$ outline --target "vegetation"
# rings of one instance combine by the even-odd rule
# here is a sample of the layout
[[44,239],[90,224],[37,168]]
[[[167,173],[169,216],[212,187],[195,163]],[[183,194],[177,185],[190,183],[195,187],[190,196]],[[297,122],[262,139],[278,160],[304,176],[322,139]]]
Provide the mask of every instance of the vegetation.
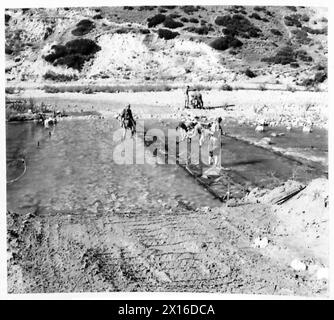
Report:
[[48,85],[43,87],[43,90],[48,93],[55,93],[74,92],[78,93],[83,92],[87,93],[104,92],[108,93],[127,92],[150,92],[165,91],[169,91],[173,89],[173,87],[169,85],[165,84],[155,84],[153,85],[90,85],[89,87],[80,85],[66,86],[50,86]]
[[217,50],[225,50],[231,48],[235,48],[240,47],[244,44],[239,40],[237,39],[232,36],[224,36],[226,37],[221,37],[214,40],[209,44],[211,47]]
[[317,35],[322,34],[327,35],[328,31],[328,28],[326,27],[319,29],[315,29],[305,26],[303,26],[302,29],[304,31],[311,34],[315,34]]
[[148,27],[151,28],[156,26],[164,22],[166,18],[167,17],[163,14],[158,14],[154,16],[147,19],[148,23]]
[[295,36],[295,38],[299,44],[305,44],[305,45],[310,43],[311,39],[308,37],[308,33],[304,30],[298,29],[294,29],[290,32]]
[[257,20],[262,20],[261,16],[258,14],[254,12],[255,13],[253,13],[248,17],[256,19]]
[[232,91],[233,90],[232,86],[228,85],[229,84],[225,84],[221,86],[220,89],[220,90],[225,91]]
[[181,22],[176,21],[169,17],[167,17],[164,21],[164,26],[168,28],[173,29],[177,28],[182,27],[185,25]]
[[270,32],[275,35],[278,36],[282,36],[282,33],[277,29],[270,29]]
[[254,78],[258,76],[253,72],[253,71],[248,68],[245,70],[245,75],[250,78]]
[[78,39],[67,42],[65,45],[52,45],[53,52],[43,58],[48,62],[56,66],[59,65],[63,65],[80,71],[82,68],[85,62],[91,59],[95,53],[101,49],[93,40],[85,39]]
[[231,37],[239,36],[245,38],[249,38],[258,37],[262,34],[260,29],[254,26],[248,19],[241,15],[237,14],[231,16],[230,15],[220,16],[216,18],[215,23],[218,25],[226,27],[223,31],[226,36],[233,36]]
[[303,27],[299,19],[302,17],[298,14],[293,14],[289,16],[285,16],[284,19],[285,25],[290,26],[295,26],[299,28]]
[[76,29],[72,30],[72,34],[76,36],[82,36],[89,33],[90,32],[95,28],[95,25],[91,20],[85,19],[83,20],[82,20],[76,25]]
[[173,39],[179,35],[179,33],[178,32],[174,32],[167,29],[160,29],[159,28],[158,33],[159,38],[164,38],[162,39],[168,40]]
[[263,58],[262,59],[261,61],[264,61],[269,63],[287,65],[285,64],[289,64],[293,62],[296,62],[295,53],[292,48],[293,47],[288,46],[282,47],[284,48],[279,49],[275,55],[276,56]]
[[75,75],[58,74],[58,73],[52,71],[48,71],[43,75],[43,79],[47,80],[51,80],[57,82],[65,82],[74,80],[78,80],[78,77]]

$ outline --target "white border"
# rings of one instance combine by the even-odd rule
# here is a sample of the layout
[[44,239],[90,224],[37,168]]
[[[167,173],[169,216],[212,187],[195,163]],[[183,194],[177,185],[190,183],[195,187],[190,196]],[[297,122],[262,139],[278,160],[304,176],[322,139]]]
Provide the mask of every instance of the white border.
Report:
[[[50,300],[59,299],[89,299],[134,300],[138,299],[151,300],[160,300],[173,299],[180,300],[187,299],[220,300],[224,299],[228,300],[241,299],[263,300],[282,299],[309,299],[304,297],[288,296],[252,295],[230,294],[222,294],[216,293],[212,294],[202,293],[129,293],[125,292],[111,293],[66,293],[44,294],[7,294],[7,281],[6,276],[7,272],[6,235],[6,157],[5,134],[5,97],[4,93],[5,81],[4,71],[5,69],[5,58],[4,41],[1,41],[1,87],[2,93],[1,97],[0,130],[0,146],[1,150],[0,163],[0,204],[1,208],[0,213],[0,299],[31,299],[35,300],[44,299]],[[332,31],[333,13],[333,6],[330,0],[298,0],[290,1],[284,0],[268,1],[236,0],[232,1],[192,0],[181,0],[183,1],[169,0],[162,1],[142,0],[125,0],[121,1],[109,0],[71,0],[70,7],[100,6],[149,5],[251,5],[273,5],[282,6],[287,5],[304,6],[325,7],[329,7],[329,33],[328,37],[329,45],[329,108],[333,102],[333,81],[332,76],[334,68],[332,55],[333,49]],[[69,6],[68,0],[55,0],[47,4],[45,0],[6,0],[1,3],[0,31],[2,39],[4,39],[4,8],[49,7],[64,7]],[[329,129],[329,169],[330,191],[330,205],[332,205],[334,200],[333,194],[334,184],[332,171],[333,169],[333,127],[334,123],[333,116],[334,112],[330,112]],[[334,299],[334,289],[332,276],[333,272],[334,259],[333,252],[333,225],[334,219],[330,216],[330,299]]]

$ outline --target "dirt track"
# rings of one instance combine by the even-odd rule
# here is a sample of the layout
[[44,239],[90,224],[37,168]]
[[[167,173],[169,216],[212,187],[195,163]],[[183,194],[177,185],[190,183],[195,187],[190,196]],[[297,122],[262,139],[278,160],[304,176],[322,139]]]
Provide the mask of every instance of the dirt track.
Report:
[[[85,215],[73,215],[68,212],[56,213],[48,215],[8,215],[9,245],[13,252],[9,265],[9,292],[71,292],[94,291],[173,291],[273,294],[308,295],[325,294],[327,284],[315,280],[306,272],[296,272],[280,261],[269,257],[269,253],[273,248],[285,250],[277,241],[279,235],[275,233],[276,222],[269,206],[256,204],[237,208],[207,209],[195,210],[183,203],[179,203],[174,209],[162,204],[163,209],[148,212],[135,206],[131,209],[105,212],[99,207]],[[252,248],[252,242],[257,234],[266,234],[272,241],[266,249]]]

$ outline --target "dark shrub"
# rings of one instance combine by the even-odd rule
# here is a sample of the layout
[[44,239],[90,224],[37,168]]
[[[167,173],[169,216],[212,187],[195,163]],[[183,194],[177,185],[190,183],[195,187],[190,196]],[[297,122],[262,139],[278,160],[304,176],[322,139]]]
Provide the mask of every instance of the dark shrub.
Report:
[[66,55],[67,54],[67,50],[65,46],[61,45],[54,45],[50,48],[54,51],[53,52],[43,58],[46,60],[46,61],[52,63],[57,59]]
[[317,83],[321,83],[325,81],[327,78],[327,73],[323,71],[319,72],[318,71],[315,75],[314,81]]
[[5,14],[5,23],[8,23],[11,18],[12,17],[8,14]]
[[193,23],[197,23],[200,21],[196,18],[191,18],[190,17],[189,22]]
[[148,22],[148,26],[149,28],[157,26],[159,24],[163,23],[165,21],[166,17],[166,16],[162,14],[158,14],[154,16],[147,19]]
[[299,50],[297,51],[296,52],[296,57],[302,61],[309,62],[311,62],[313,60],[311,56],[309,56],[307,52],[304,50]]
[[294,12],[297,12],[297,8],[294,6],[287,6],[285,7]]
[[101,49],[94,41],[87,39],[78,39],[67,42],[65,45],[56,45],[52,46],[53,52],[43,58],[47,61],[56,65],[66,65],[66,66],[74,69],[81,70],[85,61],[88,61],[95,53]]
[[323,34],[327,35],[328,31],[328,29],[329,28],[325,27],[321,29],[315,29],[305,26],[304,27],[303,25],[302,30],[308,32],[306,33],[314,34],[318,34],[316,35]]
[[194,6],[189,5],[187,6],[182,6],[181,8],[186,14],[190,14],[190,15],[199,10],[199,8]]
[[215,30],[211,27],[207,26],[196,27],[190,26],[192,27],[188,27],[183,30],[186,30],[187,31],[196,33],[200,35],[207,35],[209,32]]
[[69,54],[76,54],[89,55],[94,54],[100,50],[101,50],[101,47],[96,44],[93,40],[87,39],[76,39],[66,43],[66,48]]
[[307,22],[311,19],[310,18],[308,15],[304,14],[301,16],[301,20],[305,22]]
[[46,80],[50,80],[60,82],[64,82],[69,81],[76,80],[79,78],[75,75],[70,75],[58,74],[52,71],[47,71],[43,76],[44,79]]
[[138,31],[142,34],[149,34],[150,32],[150,30],[148,29],[141,29]]
[[249,69],[246,69],[245,71],[245,75],[250,78],[255,78],[257,76],[254,72]]
[[303,27],[302,26],[302,25],[299,19],[300,19],[301,16],[298,14],[292,14],[294,15],[286,16],[284,17],[284,21],[287,26],[295,26],[299,28]]
[[201,20],[200,23],[202,25],[206,25],[207,23],[207,21],[203,20]]
[[76,26],[77,28],[73,30],[72,29],[72,34],[76,36],[81,36],[87,34],[93,29],[94,29],[95,25],[91,20],[85,19],[83,20],[81,20]]
[[64,65],[70,68],[72,68],[80,71],[82,68],[85,62],[87,61],[92,57],[79,54],[70,54],[56,60],[54,63],[55,66],[60,65]]
[[53,29],[51,27],[47,27],[43,37],[43,40],[45,40],[53,33]]
[[280,64],[284,65],[289,64],[293,62],[296,62],[295,55],[294,51],[293,50],[289,45],[278,50],[275,56],[272,57],[262,58],[261,61],[264,61],[269,63]]
[[241,41],[231,36],[224,36],[226,37],[221,37],[214,40],[209,44],[209,46],[217,50],[225,50],[229,48],[235,48],[240,47],[244,44]]
[[189,22],[189,19],[185,17],[182,17],[180,20],[185,23]]
[[174,9],[177,7],[175,6],[170,6],[166,5],[168,6],[160,6],[167,9],[171,9],[169,10]]
[[171,18],[167,17],[164,22],[164,26],[168,28],[173,29],[177,28],[182,27],[185,25],[181,22],[176,21]]
[[261,11],[265,12],[266,11],[266,7],[264,6],[255,6],[253,9],[256,11]]
[[124,6],[123,9],[126,10],[132,10],[135,8],[131,6]]
[[233,36],[231,37],[239,36],[245,38],[255,37],[259,37],[261,34],[261,30],[253,25],[248,19],[243,16],[238,14],[239,15],[235,15],[231,16],[229,15],[218,17],[216,18],[215,22],[217,25],[221,25],[225,27],[223,31],[223,33],[227,36]]
[[277,36],[282,36],[282,33],[277,29],[271,29],[271,31],[270,29],[271,33]]
[[158,12],[159,10],[159,13],[165,13],[169,11],[163,8],[159,8]]
[[224,91],[232,91],[233,90],[232,86],[228,85],[229,84],[225,84],[223,85],[222,85],[220,89]]
[[171,13],[171,14],[167,16],[173,19],[181,17],[181,15],[176,13]]
[[101,14],[97,14],[93,16],[93,19],[96,20],[103,19],[103,16]]
[[166,40],[174,39],[175,37],[179,35],[179,33],[178,32],[174,32],[167,29],[160,29],[159,28],[158,33],[159,38],[162,38]]
[[11,48],[7,45],[5,45],[5,54],[7,54],[11,55],[13,52],[12,48]]
[[248,17],[253,18],[257,20],[262,20],[262,19],[259,14],[255,13],[253,13]]
[[139,6],[138,9],[140,11],[151,11],[157,8],[157,6]]
[[293,68],[298,68],[300,66],[297,62],[293,62],[289,64],[291,65],[290,66]]

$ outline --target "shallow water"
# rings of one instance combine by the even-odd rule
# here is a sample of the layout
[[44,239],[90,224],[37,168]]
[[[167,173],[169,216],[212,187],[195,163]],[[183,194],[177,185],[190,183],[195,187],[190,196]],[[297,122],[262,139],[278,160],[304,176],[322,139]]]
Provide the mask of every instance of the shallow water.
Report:
[[[115,131],[119,129],[118,121],[103,119],[75,119],[60,121],[56,127],[48,129],[34,123],[7,124],[7,181],[19,176],[23,169],[22,164],[18,159],[25,158],[27,171],[21,179],[7,185],[7,205],[9,210],[26,211],[37,209],[44,212],[60,211],[80,214],[98,207],[108,211],[114,208],[130,209],[135,207],[152,208],[156,210],[161,206],[172,206],[180,200],[190,202],[194,207],[203,206],[220,206],[221,202],[215,198],[192,178],[185,170],[174,164],[118,164],[114,156],[115,150],[121,150],[119,142],[113,140]],[[225,136],[223,143],[222,165],[229,168],[227,178],[216,188],[223,196],[226,192],[226,181],[242,187],[263,187],[272,188],[287,180],[292,178],[305,183],[323,174],[322,168],[312,168],[276,155],[271,152]],[[290,147],[294,145],[311,149],[308,145],[313,144],[326,155],[326,141],[322,132],[302,138],[294,133],[278,140],[281,146]],[[143,140],[138,139],[138,144],[141,148],[137,149],[135,156],[139,158],[145,155],[146,159],[154,162],[156,159],[149,148],[143,148]],[[150,120],[145,122],[146,129],[154,127],[166,131],[168,126],[173,128],[173,122],[164,121],[163,124]],[[252,128],[243,128],[245,134],[254,135]],[[127,139],[127,148],[131,147],[132,139]],[[125,156],[125,161],[130,161],[130,157]]]
[[[54,128],[48,129],[34,123],[7,124],[7,159],[25,158],[27,166],[27,173],[18,181],[7,185],[7,204],[8,210],[27,211],[37,207],[41,211],[46,212],[55,210],[80,214],[90,207],[104,206],[106,210],[117,207],[129,208],[133,206],[154,207],[160,204],[172,204],[179,200],[191,201],[194,206],[218,206],[222,204],[199,185],[183,170],[179,167],[174,165],[156,165],[146,164],[122,165],[115,163],[113,157],[114,147],[119,143],[113,141],[113,132],[120,127],[116,121],[97,119],[87,120],[65,120],[58,123]],[[13,165],[7,165],[7,180],[11,179],[21,170]]]

